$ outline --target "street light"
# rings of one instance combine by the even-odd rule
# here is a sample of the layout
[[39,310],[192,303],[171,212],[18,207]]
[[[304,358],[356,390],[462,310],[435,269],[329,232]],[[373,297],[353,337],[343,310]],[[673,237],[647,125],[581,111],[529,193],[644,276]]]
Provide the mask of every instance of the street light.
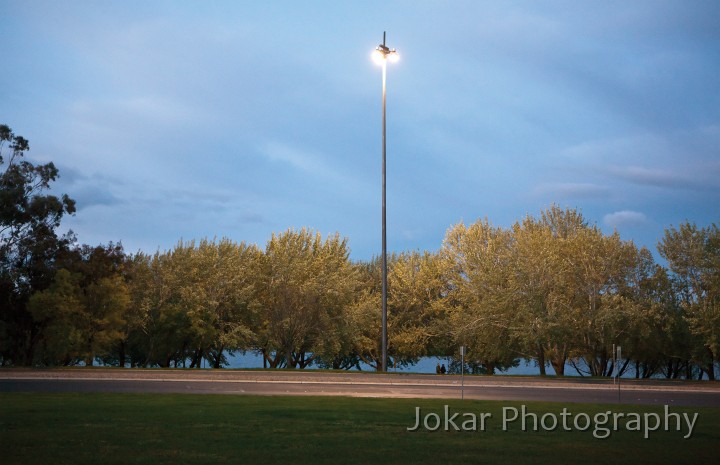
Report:
[[385,43],[387,34],[383,32],[383,43],[376,48],[372,55],[375,62],[382,66],[382,343],[382,356],[381,371],[386,373],[387,369],[387,259],[386,210],[386,85],[387,61],[396,62],[399,57],[395,49],[388,48]]

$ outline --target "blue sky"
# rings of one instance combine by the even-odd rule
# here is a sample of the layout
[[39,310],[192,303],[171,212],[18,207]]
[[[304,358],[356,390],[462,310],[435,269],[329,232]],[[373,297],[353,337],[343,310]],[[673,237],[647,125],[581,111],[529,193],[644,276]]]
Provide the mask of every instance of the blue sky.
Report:
[[30,159],[55,162],[61,171],[57,189],[78,200],[78,213],[62,223],[88,245],[121,240],[128,252],[164,250],[183,240],[223,236],[264,246],[271,233],[306,226],[325,234],[337,232],[348,238],[353,259],[367,259],[380,253],[381,72],[369,56],[387,30],[388,45],[398,50],[402,59],[388,68],[388,248],[392,251],[438,249],[449,226],[486,217],[494,224],[507,227],[527,214],[535,215],[552,204],[579,209],[590,222],[653,249],[664,228],[688,220],[704,225],[720,221],[720,2],[712,1],[548,1],[224,2],[1,1],[0,34],[4,57],[0,81],[0,121],[31,141]]

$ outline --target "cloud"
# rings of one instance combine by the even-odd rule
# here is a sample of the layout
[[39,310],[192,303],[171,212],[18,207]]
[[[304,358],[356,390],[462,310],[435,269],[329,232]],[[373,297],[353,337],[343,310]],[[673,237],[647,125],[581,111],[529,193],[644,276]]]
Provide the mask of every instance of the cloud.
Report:
[[608,171],[610,174],[616,176],[632,183],[659,187],[678,188],[696,188],[701,187],[691,177],[681,172],[663,169],[642,167],[643,166],[609,166]]
[[260,224],[266,222],[265,218],[261,215],[257,213],[248,213],[241,215],[239,219],[241,223],[256,223]]
[[78,210],[81,210],[93,206],[109,206],[121,203],[121,200],[103,186],[89,184],[73,190],[70,196],[75,199]]
[[592,198],[603,198],[609,196],[611,192],[609,188],[600,185],[589,183],[544,183],[536,186],[535,193],[538,195],[551,197],[555,200],[581,198],[585,199]]
[[720,131],[715,124],[663,133],[640,133],[583,142],[563,150],[561,155],[564,162],[591,176],[602,176],[612,185],[616,185],[618,181],[641,186],[649,186],[667,189],[703,191],[720,189],[720,163],[716,162],[718,144],[720,144]]
[[606,214],[603,219],[603,223],[608,226],[617,229],[625,227],[635,227],[644,225],[648,222],[646,215],[640,212],[629,210],[622,210],[610,214]]
[[388,75],[388,169],[389,245],[396,250],[439,246],[444,228],[462,218],[486,217],[506,225],[540,205],[556,203],[581,207],[590,220],[619,226],[648,223],[629,232],[650,236],[656,226],[691,219],[703,223],[717,219],[720,190],[720,117],[716,19],[720,8],[708,1],[689,9],[680,1],[586,5],[539,2],[511,5],[463,0],[449,8],[441,2],[412,2],[412,8],[382,8],[382,2],[359,6],[339,2],[314,7],[296,2],[274,9],[261,2],[214,6],[139,2],[133,6],[47,2],[7,2],[8,14],[0,15],[0,28],[9,38],[6,61],[14,64],[0,73],[0,97],[6,122],[30,140],[34,153],[80,171],[62,167],[58,191],[74,197],[85,211],[72,218],[84,240],[122,239],[130,246],[172,246],[177,239],[229,234],[262,242],[274,230],[305,225],[328,231],[339,229],[353,241],[354,257],[368,257],[377,252],[380,159],[381,73],[368,57],[384,31],[368,25],[387,23],[388,44],[399,49],[403,60]]
[[68,166],[58,166],[60,175],[57,181],[52,187],[52,192],[56,195],[66,194],[76,201],[76,206],[78,211],[94,206],[111,206],[119,204],[123,202],[120,198],[115,195],[114,191],[122,187],[123,183],[106,175],[87,175],[78,170]]
[[350,176],[335,169],[326,155],[322,153],[307,150],[276,141],[270,141],[260,147],[259,152],[272,162],[284,164],[300,172],[307,177],[322,180],[323,184],[327,186],[331,185],[341,187],[345,191],[349,189],[353,189],[357,190],[362,188],[361,182]]
[[277,161],[286,163],[297,169],[310,173],[319,173],[326,169],[325,167],[320,165],[314,155],[309,153],[279,142],[272,141],[265,144],[260,151],[269,159],[273,161]]

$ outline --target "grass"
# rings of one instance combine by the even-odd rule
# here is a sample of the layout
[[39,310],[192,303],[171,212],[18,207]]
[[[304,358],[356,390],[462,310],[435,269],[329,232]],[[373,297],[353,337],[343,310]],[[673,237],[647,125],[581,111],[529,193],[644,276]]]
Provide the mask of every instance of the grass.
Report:
[[[362,399],[339,397],[282,397],[210,395],[0,393],[0,446],[3,464],[108,464],[309,463],[397,463],[432,464],[464,462],[495,464],[535,463],[632,464],[692,463],[696,464],[717,463],[720,440],[720,408],[671,408],[672,412],[699,413],[692,438],[682,439],[688,431],[655,431],[645,440],[642,432],[621,429],[606,439],[595,439],[591,431],[522,431],[518,422],[502,431],[502,407],[521,407],[519,402],[500,402],[416,399]],[[415,407],[421,407],[422,412],[441,412],[447,403],[452,413],[491,413],[484,432],[406,431],[415,421]],[[572,413],[624,412],[662,412],[662,407],[617,405],[537,403],[524,402],[528,410],[538,414],[552,413],[558,416],[564,406]]]

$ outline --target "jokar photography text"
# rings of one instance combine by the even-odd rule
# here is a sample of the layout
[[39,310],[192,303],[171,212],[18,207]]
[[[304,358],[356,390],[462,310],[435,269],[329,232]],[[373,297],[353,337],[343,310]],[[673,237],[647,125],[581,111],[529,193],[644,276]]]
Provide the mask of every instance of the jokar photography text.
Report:
[[423,411],[421,407],[415,407],[414,423],[407,427],[407,431],[450,431],[483,432],[494,422],[498,422],[502,431],[514,430],[529,431],[565,432],[575,431],[588,432],[598,439],[605,439],[611,437],[613,433],[623,430],[637,433],[648,440],[654,432],[663,431],[677,432],[684,439],[691,439],[698,417],[698,413],[675,412],[666,404],[657,412],[646,412],[640,413],[607,411],[592,413],[577,411],[564,407],[556,412],[534,413],[524,405],[518,407],[508,406],[502,408],[501,418],[496,418],[490,412],[464,412],[452,410],[447,404],[440,412]]

